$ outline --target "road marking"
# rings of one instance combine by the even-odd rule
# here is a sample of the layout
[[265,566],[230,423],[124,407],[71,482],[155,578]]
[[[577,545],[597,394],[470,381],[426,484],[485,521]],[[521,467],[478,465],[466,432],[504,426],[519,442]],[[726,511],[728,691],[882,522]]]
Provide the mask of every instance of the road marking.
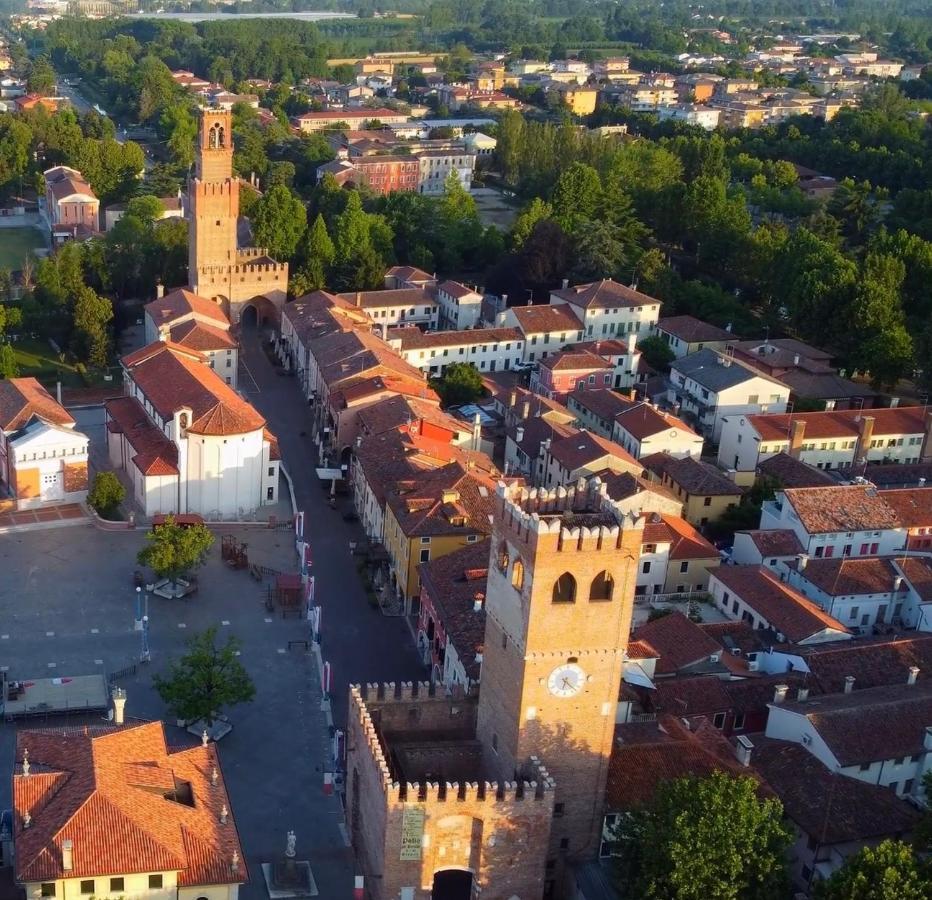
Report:
[[9,666],[0,666],[0,672],[8,672],[9,670]]
[[47,637],[53,637],[55,636],[55,632],[53,631],[47,631],[46,634]]
[[234,652],[234,655],[237,657],[241,656],[241,651],[238,651],[238,650]]
[[245,361],[241,355],[240,359],[240,363],[245,373],[249,379],[252,383],[256,393],[262,393],[257,383]]
[[99,629],[97,628],[92,628],[90,632],[92,634],[99,634]]
[[95,659],[94,662],[95,665],[103,665],[103,662],[105,662],[101,659]]
[[274,619],[267,617],[264,619],[265,623],[272,623]]
[[278,654],[284,654],[287,652],[285,648],[278,648],[277,651]]
[[221,624],[224,626],[228,626],[230,625],[230,621],[228,620],[222,620]]
[[47,665],[48,668],[55,668],[57,667],[57,663],[53,662],[49,662]]
[[177,626],[180,629],[186,629],[186,624],[184,623],[178,623]]
[[4,635],[0,635],[0,639],[5,640],[9,640],[10,636],[9,634],[2,634]]

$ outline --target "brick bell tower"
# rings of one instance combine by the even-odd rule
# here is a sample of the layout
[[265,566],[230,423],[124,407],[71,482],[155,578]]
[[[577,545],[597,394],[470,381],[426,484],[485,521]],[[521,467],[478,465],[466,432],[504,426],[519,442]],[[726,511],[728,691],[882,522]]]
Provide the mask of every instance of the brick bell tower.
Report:
[[496,501],[486,599],[486,617],[477,734],[483,745],[486,765],[502,779],[512,779],[532,755],[539,758],[555,780],[555,805],[548,858],[548,877],[560,882],[564,861],[593,855],[598,847],[607,774],[612,748],[624,653],[630,632],[637,569],[644,522],[615,508],[598,477],[566,489],[546,490],[500,485]]
[[220,109],[200,109],[199,114],[199,128],[194,179],[189,182],[189,212],[191,220],[189,231],[189,282],[194,293],[199,293],[200,273],[210,266],[230,267],[237,257],[237,224],[239,213],[239,182],[233,175],[232,112]]

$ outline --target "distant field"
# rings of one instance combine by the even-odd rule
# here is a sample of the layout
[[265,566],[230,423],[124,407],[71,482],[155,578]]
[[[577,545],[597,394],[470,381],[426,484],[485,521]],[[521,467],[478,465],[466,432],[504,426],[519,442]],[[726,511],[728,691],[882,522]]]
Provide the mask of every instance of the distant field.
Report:
[[47,247],[39,230],[33,227],[0,228],[0,267],[16,271],[22,268],[22,262],[29,253]]

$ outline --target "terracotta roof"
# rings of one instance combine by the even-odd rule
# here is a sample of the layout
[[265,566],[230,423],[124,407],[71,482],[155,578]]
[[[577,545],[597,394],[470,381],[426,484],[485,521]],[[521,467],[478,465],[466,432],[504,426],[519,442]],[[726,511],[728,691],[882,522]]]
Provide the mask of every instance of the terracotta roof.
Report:
[[892,508],[900,526],[904,528],[912,528],[932,525],[932,487],[920,489],[894,489],[884,490],[881,495],[884,501]]
[[73,195],[83,195],[97,200],[96,195],[88,182],[80,171],[64,166],[57,166],[43,172],[46,182],[56,200],[60,201]]
[[896,564],[919,597],[921,601],[926,602],[932,601],[932,558],[910,556],[897,558]]
[[369,326],[372,322],[364,311],[335,296],[324,291],[316,291],[298,298],[294,302],[285,304],[282,315],[290,321],[299,340],[306,345],[310,340],[322,337],[330,333],[348,331],[359,325]]
[[813,647],[805,651],[804,659],[811,672],[811,678],[824,693],[838,693],[844,690],[847,675],[855,678],[854,691],[885,685],[906,685],[910,667],[919,667],[918,681],[932,680],[932,635],[912,634],[904,636],[862,639]]
[[653,512],[645,514],[645,523],[642,543],[670,543],[670,559],[713,559],[717,561],[721,558],[716,548],[708,541],[688,522],[680,517]]
[[172,342],[178,345],[203,352],[227,349],[234,349],[238,346],[227,330],[210,326],[196,320],[189,320],[179,325],[172,327],[169,332],[169,337]]
[[[462,548],[419,566],[420,584],[432,601],[448,638],[453,645],[469,677],[475,679],[479,677],[481,665],[476,658],[483,650],[485,631],[485,598],[491,542],[487,539]],[[478,599],[482,608],[476,612],[474,607]]]
[[834,774],[804,747],[796,743],[771,739],[754,734],[751,764],[763,777],[781,800],[785,814],[807,835],[812,837],[822,845],[875,840],[887,837],[898,839],[906,836],[920,820],[920,814],[888,789],[853,778]]
[[222,327],[229,328],[229,320],[219,305],[184,288],[178,288],[147,304],[144,308],[153,320],[157,327],[169,323],[178,318],[192,313],[214,321]]
[[563,437],[553,439],[549,451],[550,455],[569,473],[609,457],[620,462],[627,469],[640,473],[641,466],[630,453],[618,444],[593,432],[579,431]]
[[123,358],[122,362],[132,380],[142,391],[162,418],[168,420],[182,407],[189,407],[192,412],[188,431],[195,434],[216,435],[243,434],[261,429],[266,424],[261,415],[203,362],[203,356],[168,342],[158,342]]
[[796,590],[783,583],[766,569],[758,566],[721,566],[710,572],[710,577],[717,580],[752,609],[776,631],[784,635],[788,641],[795,643],[803,641],[824,630],[832,630],[847,636],[849,630],[840,622],[826,613]]
[[523,344],[525,336],[516,328],[495,328],[425,332],[413,325],[389,329],[386,338],[387,342],[400,341],[400,350],[424,349],[464,345],[477,345],[487,343],[497,343],[514,342]]
[[797,459],[784,452],[780,452],[759,463],[757,468],[758,474],[769,476],[778,480],[781,487],[787,488],[806,487],[818,487],[838,484],[831,475]]
[[132,448],[136,451],[133,461],[139,471],[145,476],[179,475],[177,447],[151,420],[138,400],[133,397],[124,396],[105,401],[105,407],[108,419],[107,427],[110,432],[123,435]]
[[437,404],[405,396],[394,396],[370,405],[359,411],[357,420],[361,431],[368,435],[375,435],[398,430],[411,431],[420,429],[412,427],[423,421],[451,433],[451,439],[470,430],[468,425],[440,410]]
[[726,621],[713,623],[701,623],[700,627],[716,640],[729,652],[733,649],[740,650],[741,654],[746,654],[766,650],[771,644],[764,640],[761,631],[752,628],[747,622]]
[[661,476],[668,475],[673,482],[689,494],[695,496],[739,496],[744,493],[743,489],[732,481],[724,472],[712,465],[690,457],[678,458],[666,453],[654,453],[640,458],[643,466]]
[[604,421],[610,430],[615,416],[631,408],[635,402],[609,388],[577,389],[567,396],[567,405],[571,410],[574,406],[584,408]]
[[592,474],[599,477],[607,487],[607,493],[610,498],[617,501],[623,500],[645,492],[657,495],[677,505],[679,510],[682,511],[682,501],[666,488],[662,487],[659,483],[629,472],[618,472],[608,469],[602,469]]
[[436,277],[418,268],[410,266],[393,266],[387,270],[386,277],[392,277],[401,281],[412,283],[428,283],[436,281]]
[[932,679],[927,679],[912,685],[898,684],[868,688],[847,693],[819,695],[804,702],[785,702],[785,708],[806,717],[842,766],[858,765],[876,761],[906,757],[925,753],[924,740],[926,728],[932,720]]
[[864,557],[862,558],[849,558],[811,559],[807,561],[805,567],[799,574],[803,579],[830,596],[888,593],[893,591],[898,573],[891,559],[879,557]]
[[588,351],[565,350],[551,355],[540,361],[539,366],[556,371],[590,371],[600,369],[613,369],[612,364],[602,357]]
[[[438,286],[438,290],[457,298],[463,298],[475,295],[480,296],[477,291],[458,282],[449,280],[443,282]],[[442,155],[449,155],[455,151],[437,151]],[[419,155],[424,156],[436,155],[429,151]],[[456,151],[454,155],[461,155],[461,151]]]
[[598,339],[573,343],[572,348],[580,351],[584,350],[589,351],[605,358],[617,357],[626,355],[628,351],[628,345],[624,342],[616,338],[610,338],[606,339]]
[[386,501],[405,536],[409,538],[417,536],[461,535],[473,533],[490,534],[495,484],[487,475],[471,470],[467,471],[458,461],[422,477],[417,484],[409,488],[390,491]]
[[307,112],[296,117],[297,121],[308,120],[327,119],[335,121],[353,120],[361,118],[366,119],[382,119],[388,117],[395,117],[399,115],[396,111],[384,108],[368,108],[361,107],[352,109],[316,111]]
[[566,342],[571,342],[575,339],[576,333],[582,331],[582,323],[569,306],[563,304],[555,306],[543,305],[517,306],[509,309],[517,320],[519,327],[525,335],[545,333],[566,333]]
[[865,478],[879,487],[884,488],[902,486],[918,486],[921,479],[925,479],[925,484],[932,485],[932,462],[927,463],[907,464],[894,463],[888,464],[870,464],[866,466],[863,474]]
[[832,487],[787,489],[784,493],[786,500],[792,507],[808,534],[893,529],[901,526],[900,517],[887,500],[887,494],[896,492],[879,492],[873,485],[845,485]]
[[[431,291],[419,287],[411,288],[387,289],[342,293],[335,296],[358,308],[369,309],[405,306],[429,306],[436,305],[436,300]],[[362,161],[355,161],[358,166]]]
[[805,421],[805,439],[858,438],[862,418],[869,417],[874,419],[873,436],[890,435],[921,435],[924,431],[924,407],[899,407],[891,409],[849,410],[836,410],[828,412],[810,412],[787,414],[760,414],[747,416],[748,421],[765,442],[777,440],[787,441],[793,421]]
[[270,443],[269,460],[281,460],[280,446],[277,438],[267,427],[263,429],[263,439]]
[[35,417],[54,425],[63,426],[74,426],[75,420],[34,377],[16,377],[0,380],[0,431],[7,433],[19,430]]
[[787,529],[776,529],[772,530],[749,530],[738,533],[748,534],[763,558],[795,556],[803,552],[803,547],[794,531]]
[[579,307],[590,309],[625,307],[660,306],[661,301],[655,298],[618,283],[610,279],[603,280],[587,284],[581,284],[565,289],[551,291],[551,295]]
[[661,319],[656,326],[658,330],[672,335],[688,343],[732,341],[735,336],[730,332],[689,315],[682,315],[668,317]]
[[[182,750],[168,750],[161,721],[127,726],[94,726],[60,730],[24,730],[17,733],[16,755],[17,765],[13,780],[15,860],[17,881],[26,882],[177,870],[179,886],[244,883],[248,878],[238,834],[232,819],[222,826],[219,821],[221,808],[231,804],[222,777],[212,785],[211,772],[220,766],[215,744]],[[73,868],[65,873],[62,867],[62,846],[65,839],[73,842]],[[22,758],[28,749],[30,775],[20,774]],[[29,829],[23,829],[23,817],[28,811],[32,820]],[[230,863],[236,853],[240,866],[235,874]]]
[[703,661],[708,661],[709,657],[722,651],[721,645],[678,610],[638,627],[633,634],[635,640],[652,651],[651,655],[657,658],[656,672],[661,675],[674,673]]
[[697,436],[693,430],[682,420],[671,414],[661,410],[646,402],[642,402],[616,415],[615,422],[638,441],[673,429],[679,432]]

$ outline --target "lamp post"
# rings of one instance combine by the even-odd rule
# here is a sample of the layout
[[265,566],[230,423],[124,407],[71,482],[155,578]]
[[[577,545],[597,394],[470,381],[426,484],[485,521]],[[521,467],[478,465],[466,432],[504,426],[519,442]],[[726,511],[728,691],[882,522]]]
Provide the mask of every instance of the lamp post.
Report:
[[149,645],[149,618],[146,614],[142,619],[141,640],[141,649],[140,662],[147,663],[151,660]]
[[138,631],[142,630],[143,626],[142,595],[142,589],[138,585],[135,589],[135,605],[134,630]]

